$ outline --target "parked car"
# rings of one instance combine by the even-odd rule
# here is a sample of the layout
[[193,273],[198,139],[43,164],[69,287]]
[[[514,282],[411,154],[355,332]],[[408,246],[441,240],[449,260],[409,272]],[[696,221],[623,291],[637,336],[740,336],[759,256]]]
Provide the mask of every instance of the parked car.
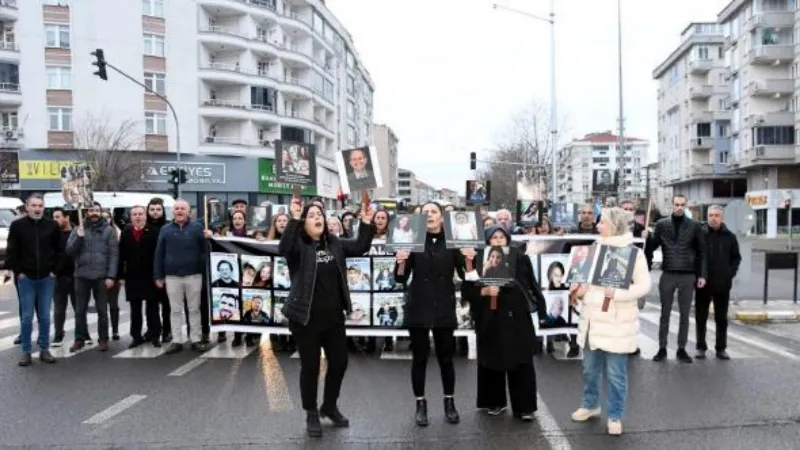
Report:
[[12,197],[0,197],[0,260],[3,266],[5,263],[8,235],[10,225],[17,216],[17,208],[24,204],[20,199]]

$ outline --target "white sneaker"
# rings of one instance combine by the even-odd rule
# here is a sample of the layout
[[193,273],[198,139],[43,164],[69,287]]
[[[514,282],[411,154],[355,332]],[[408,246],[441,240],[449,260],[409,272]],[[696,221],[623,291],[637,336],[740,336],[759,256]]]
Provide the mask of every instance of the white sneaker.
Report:
[[617,420],[608,420],[607,424],[608,430],[608,434],[614,436],[618,436],[622,434],[623,433],[621,421]]
[[571,415],[571,420],[578,422],[583,422],[587,421],[592,418],[601,415],[601,409],[600,407],[593,409],[589,409],[581,407],[575,411]]

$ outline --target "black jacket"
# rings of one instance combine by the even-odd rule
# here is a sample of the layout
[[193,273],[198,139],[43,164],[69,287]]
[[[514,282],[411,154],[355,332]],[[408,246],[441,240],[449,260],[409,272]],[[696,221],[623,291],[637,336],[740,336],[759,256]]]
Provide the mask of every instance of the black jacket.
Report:
[[[512,285],[501,288],[497,301],[497,309],[491,310],[491,300],[480,295],[481,283],[466,281],[462,284],[462,299],[470,303],[470,312],[474,322],[477,344],[477,357],[479,365],[495,370],[511,370],[521,365],[532,364],[536,346],[536,336],[531,314],[535,310],[541,320],[545,319],[546,305],[540,286],[533,277],[533,269],[529,258],[521,250],[511,247],[509,257],[516,282]],[[483,258],[476,255],[479,267]]]
[[[288,296],[282,311],[284,315],[289,321],[305,325],[309,324],[316,272],[316,251],[314,243],[303,232],[303,221],[292,219],[287,225],[279,244],[279,253],[286,259],[290,274],[291,286]],[[366,225],[362,224],[359,228],[357,239],[341,239],[329,233],[322,238],[327,239],[327,247],[336,260],[342,277],[342,297],[345,301],[347,313],[351,312],[352,307],[349,290],[345,277],[347,272],[346,258],[362,256],[370,250],[372,240],[376,230],[374,224]]]
[[407,327],[420,327],[431,328],[435,327],[450,328],[457,328],[454,276],[456,272],[462,280],[464,276],[464,262],[460,251],[456,249],[447,249],[444,234],[428,234],[426,236],[425,250],[421,253],[411,253],[405,264],[403,275],[398,274],[399,265],[395,265],[394,275],[397,282],[407,284],[413,273],[406,301],[406,308],[404,322]]
[[58,226],[53,220],[46,217],[36,220],[29,217],[25,217],[13,221],[10,226],[7,242],[7,267],[17,275],[23,274],[34,279],[40,279],[55,273],[57,266],[63,255],[63,242],[62,234]]
[[684,216],[676,235],[676,229],[672,216],[661,219],[657,222],[653,233],[647,243],[645,251],[647,258],[652,259],[652,253],[660,247],[662,251],[662,268],[663,272],[693,273],[699,278],[704,278],[708,281],[708,263],[705,240],[705,236],[700,223]]
[[737,238],[723,223],[719,230],[714,230],[705,223],[702,228],[705,238],[706,247],[708,258],[708,276],[706,286],[713,292],[728,292],[732,287],[732,281],[738,271],[741,261],[741,257]]
[[66,277],[70,278],[74,277],[75,266],[73,258],[66,253],[66,244],[72,230],[60,230],[63,240],[62,238],[60,247],[61,255],[55,270],[55,275],[59,277]]
[[155,250],[157,246],[159,231],[147,223],[144,228],[142,236],[138,242],[133,238],[133,226],[129,223],[120,234],[119,250],[118,279],[125,282],[126,300],[137,299],[144,299],[149,300],[155,298],[156,288],[152,280],[154,266]]

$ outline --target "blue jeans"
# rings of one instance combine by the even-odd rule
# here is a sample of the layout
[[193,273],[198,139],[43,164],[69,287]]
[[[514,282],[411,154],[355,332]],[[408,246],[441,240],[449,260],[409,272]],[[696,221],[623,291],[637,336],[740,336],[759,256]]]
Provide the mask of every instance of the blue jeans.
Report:
[[627,367],[629,356],[625,354],[612,353],[601,350],[591,350],[585,349],[582,364],[583,391],[582,398],[582,408],[593,409],[600,407],[600,399],[601,385],[604,372],[608,381],[607,393],[608,397],[608,420],[622,420],[625,414],[627,394]]
[[25,276],[18,280],[17,284],[21,309],[21,324],[22,352],[28,354],[32,352],[32,346],[31,337],[33,329],[33,318],[35,309],[38,319],[39,330],[38,337],[38,344],[41,351],[49,350],[50,318],[55,283],[55,278],[51,276],[35,279]]

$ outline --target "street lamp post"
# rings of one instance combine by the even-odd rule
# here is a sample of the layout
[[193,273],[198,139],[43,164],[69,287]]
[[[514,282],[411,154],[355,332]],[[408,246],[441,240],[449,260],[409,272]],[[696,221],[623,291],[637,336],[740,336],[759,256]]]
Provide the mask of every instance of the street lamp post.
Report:
[[619,121],[618,150],[617,154],[618,160],[618,176],[617,180],[619,201],[624,197],[625,184],[624,179],[626,174],[625,169],[625,137],[624,139],[625,131],[624,104],[623,99],[623,73],[622,50],[622,31],[621,8],[621,0],[617,0],[618,6],[618,70],[618,83]]
[[556,56],[555,45],[555,0],[550,0],[550,12],[548,17],[541,16],[524,11],[504,6],[497,4],[493,4],[493,9],[506,11],[537,20],[549,23],[550,25],[551,44],[550,53],[551,64],[550,83],[550,117],[551,161],[551,194],[553,203],[558,201],[557,192],[557,137],[558,133],[557,122],[556,87],[556,67],[555,60]]

